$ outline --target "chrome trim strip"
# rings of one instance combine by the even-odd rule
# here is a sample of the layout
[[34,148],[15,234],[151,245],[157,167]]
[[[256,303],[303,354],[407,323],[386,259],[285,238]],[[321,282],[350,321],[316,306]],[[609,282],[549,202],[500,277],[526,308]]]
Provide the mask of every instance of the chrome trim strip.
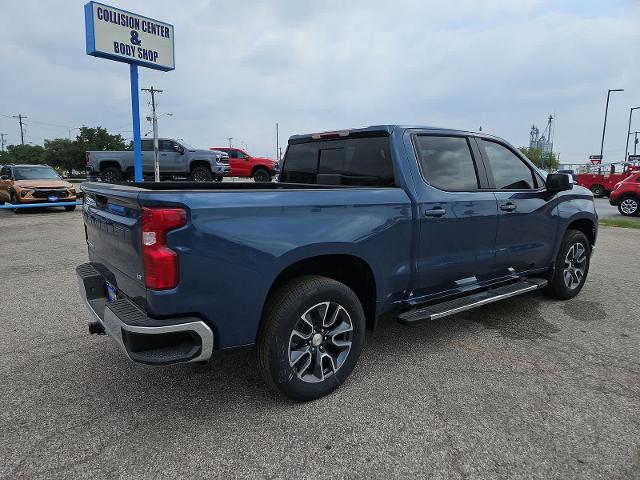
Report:
[[530,284],[530,285],[521,289],[511,292],[483,299],[473,303],[442,312],[432,314],[429,319],[433,320],[441,318],[488,304],[525,293],[542,287],[537,284]]

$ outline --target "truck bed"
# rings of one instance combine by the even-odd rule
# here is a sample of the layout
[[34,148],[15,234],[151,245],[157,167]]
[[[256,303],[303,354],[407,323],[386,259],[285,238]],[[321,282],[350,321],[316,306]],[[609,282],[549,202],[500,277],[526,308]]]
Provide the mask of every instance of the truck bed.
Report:
[[[113,184],[96,182],[84,184],[85,202],[83,206],[91,265],[151,318],[173,317],[186,314],[202,319],[216,331],[216,349],[253,343],[263,304],[273,282],[283,269],[299,260],[326,255],[352,255],[379,269],[381,281],[378,286],[382,292],[402,292],[408,283],[411,272],[410,257],[413,214],[411,201],[403,189],[393,188],[246,182],[231,183],[153,182]],[[184,208],[187,213],[187,225],[166,234],[167,246],[179,256],[180,280],[176,289],[160,291],[146,289],[141,256],[141,214],[144,207]],[[390,295],[384,301],[390,303],[397,299]]]

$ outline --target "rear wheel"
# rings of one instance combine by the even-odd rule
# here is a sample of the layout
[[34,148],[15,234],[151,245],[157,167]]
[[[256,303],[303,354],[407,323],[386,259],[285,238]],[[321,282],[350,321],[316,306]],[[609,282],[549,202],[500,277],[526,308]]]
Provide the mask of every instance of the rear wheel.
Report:
[[560,247],[555,263],[555,267],[547,288],[546,293],[553,298],[563,300],[569,299],[575,297],[583,287],[587,277],[590,265],[591,247],[587,238],[583,232],[575,230],[567,230]]
[[123,177],[122,173],[119,168],[115,167],[107,167],[101,171],[101,178],[103,182],[110,183],[114,183],[122,181]]
[[601,185],[594,185],[589,189],[593,192],[594,197],[599,198],[603,197],[605,193],[604,187]]
[[263,376],[270,386],[293,400],[308,401],[327,395],[345,381],[355,366],[364,344],[365,317],[359,299],[349,287],[335,280],[319,276],[303,276],[284,284],[268,300],[257,345],[258,362]]
[[618,206],[618,209],[621,214],[627,216],[638,216],[640,213],[640,205],[638,199],[634,197],[624,197]]
[[207,167],[203,166],[196,166],[191,172],[189,179],[190,181],[201,182],[208,182],[212,181],[213,177],[211,170]]
[[268,182],[272,179],[269,173],[266,169],[262,168],[259,168],[254,171],[253,176],[255,182]]

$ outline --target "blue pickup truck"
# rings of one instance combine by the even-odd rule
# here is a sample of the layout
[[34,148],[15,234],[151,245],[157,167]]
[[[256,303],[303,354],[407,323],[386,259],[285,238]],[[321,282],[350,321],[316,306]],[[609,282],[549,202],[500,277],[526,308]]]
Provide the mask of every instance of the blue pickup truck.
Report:
[[436,319],[542,288],[555,299],[572,299],[584,286],[597,233],[597,218],[591,191],[573,184],[568,175],[540,173],[519,151],[498,137],[457,130],[387,125],[290,137],[278,183],[85,183],[84,218],[89,261],[77,268],[81,294],[91,313],[89,332],[110,335],[131,360],[151,365],[206,361],[217,351],[255,344],[258,365],[268,384],[292,399],[309,400],[326,395],[346,380],[356,364],[364,344],[366,329],[374,329],[383,313],[407,325]]

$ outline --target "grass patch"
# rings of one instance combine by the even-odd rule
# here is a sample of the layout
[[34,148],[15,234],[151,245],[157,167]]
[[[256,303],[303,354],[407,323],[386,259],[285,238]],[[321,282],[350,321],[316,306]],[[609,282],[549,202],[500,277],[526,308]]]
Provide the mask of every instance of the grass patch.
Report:
[[640,229],[640,218],[630,217],[621,217],[603,218],[599,219],[599,224],[605,226],[617,227],[628,228]]

